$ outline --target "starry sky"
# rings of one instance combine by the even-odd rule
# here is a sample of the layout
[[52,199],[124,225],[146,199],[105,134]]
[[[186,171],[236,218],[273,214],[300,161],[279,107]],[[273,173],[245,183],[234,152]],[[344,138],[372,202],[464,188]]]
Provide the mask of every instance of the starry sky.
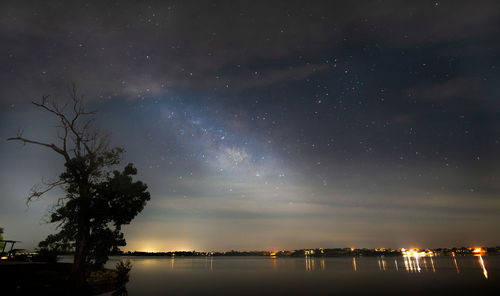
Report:
[[[128,243],[124,250],[221,250],[288,249],[322,247],[438,247],[500,244],[500,24],[500,2],[493,1],[364,1],[53,1],[1,1],[0,10],[0,138],[6,139],[22,128],[25,137],[56,142],[55,120],[29,103],[48,93],[62,101],[68,97],[68,87],[75,82],[90,109],[99,110],[95,118],[100,129],[110,133],[112,143],[127,149],[123,163],[133,162],[139,170],[138,179],[148,183],[152,198],[142,213],[124,229]],[[0,145],[0,226],[4,226],[4,238],[23,241],[19,247],[32,248],[56,227],[46,223],[46,212],[64,192],[56,190],[26,207],[26,197],[33,185],[58,175],[63,169],[63,159],[46,148],[4,141]]]

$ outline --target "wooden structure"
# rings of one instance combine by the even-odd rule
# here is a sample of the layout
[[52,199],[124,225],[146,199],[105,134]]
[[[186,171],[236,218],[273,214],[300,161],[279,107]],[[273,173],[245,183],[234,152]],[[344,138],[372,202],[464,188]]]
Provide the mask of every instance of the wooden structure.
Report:
[[[3,246],[1,251],[0,254],[1,259],[7,259],[7,257],[6,255],[10,253],[12,251],[15,244],[16,243],[20,241],[8,240],[0,240],[0,243],[3,243]],[[8,244],[12,244],[10,246],[10,250],[6,253],[5,254],[5,250]]]

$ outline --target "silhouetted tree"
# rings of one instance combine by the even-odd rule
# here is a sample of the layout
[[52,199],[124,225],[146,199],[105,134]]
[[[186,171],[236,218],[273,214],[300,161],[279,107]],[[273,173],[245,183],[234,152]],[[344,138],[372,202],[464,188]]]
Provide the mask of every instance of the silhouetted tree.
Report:
[[95,112],[87,112],[82,103],[83,97],[78,95],[74,85],[71,92],[71,102],[63,105],[48,101],[48,96],[43,96],[41,102],[33,102],[34,105],[49,112],[58,118],[60,124],[57,129],[59,144],[36,141],[23,137],[22,132],[18,132],[17,136],[7,139],[48,147],[63,157],[65,161],[65,171],[54,182],[43,182],[42,186],[34,187],[26,202],[30,202],[55,187],[62,187],[66,194],[58,200],[50,216],[50,222],[59,223],[59,233],[50,235],[40,243],[40,247],[51,249],[70,249],[74,251],[74,262],[70,277],[79,284],[85,284],[85,265],[90,263],[101,266],[107,261],[109,253],[126,243],[121,229],[121,225],[128,224],[141,211],[150,197],[146,184],[139,181],[133,181],[132,176],[136,175],[137,171],[130,163],[121,171],[111,171],[112,166],[119,165],[124,149],[119,147],[109,148],[108,137],[92,128],[92,118],[85,120],[85,117],[92,116]]

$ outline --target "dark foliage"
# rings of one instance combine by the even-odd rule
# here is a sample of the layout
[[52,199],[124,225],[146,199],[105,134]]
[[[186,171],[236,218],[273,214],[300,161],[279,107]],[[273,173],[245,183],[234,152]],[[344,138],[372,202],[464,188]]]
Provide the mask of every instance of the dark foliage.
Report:
[[128,275],[131,269],[132,269],[132,265],[130,261],[128,260],[126,261],[119,261],[116,265],[116,267],[115,267],[118,274],[118,277],[119,281],[124,281],[122,282],[128,281]]
[[[133,181],[132,176],[137,174],[137,170],[129,163],[122,172],[114,171],[106,176],[102,181],[92,183],[90,187],[90,195],[88,211],[88,219],[90,227],[90,233],[88,244],[87,263],[98,266],[103,266],[106,262],[110,253],[116,250],[120,246],[125,246],[126,242],[121,231],[121,226],[129,223],[144,207],[150,196],[147,190],[147,185],[139,181]],[[64,204],[58,205],[51,217],[50,222],[61,223],[60,232],[56,234],[48,236],[46,240],[40,242],[40,247],[63,252],[71,250],[74,245],[80,211],[78,207],[79,203],[78,187],[74,183],[72,174],[69,169],[60,177],[68,183],[66,187],[68,201]]]

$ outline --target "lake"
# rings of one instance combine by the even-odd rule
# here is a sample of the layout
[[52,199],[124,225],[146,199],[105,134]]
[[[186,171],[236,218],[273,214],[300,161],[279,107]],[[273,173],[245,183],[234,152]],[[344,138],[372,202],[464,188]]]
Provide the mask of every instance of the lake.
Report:
[[308,257],[304,258],[234,257],[112,257],[106,266],[111,269],[120,260],[128,259],[132,262],[133,268],[130,273],[130,280],[126,287],[129,295],[308,295],[481,295],[493,295],[500,287],[499,275],[500,267],[500,256],[473,256],[408,258],[401,257],[350,257],[320,258]]

